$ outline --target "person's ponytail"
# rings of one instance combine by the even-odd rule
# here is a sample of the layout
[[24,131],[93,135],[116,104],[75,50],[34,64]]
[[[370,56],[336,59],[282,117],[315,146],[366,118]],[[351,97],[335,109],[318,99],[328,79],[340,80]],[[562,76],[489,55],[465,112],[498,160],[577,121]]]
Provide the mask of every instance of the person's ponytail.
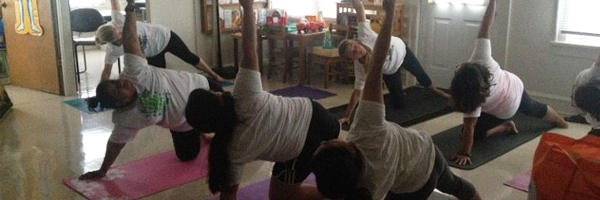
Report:
[[222,93],[223,104],[220,103],[216,95],[209,91],[202,89],[196,89],[190,94],[185,113],[187,122],[196,130],[206,133],[214,132],[216,134],[210,144],[209,161],[209,173],[208,178],[209,188],[212,193],[220,192],[227,188],[231,183],[231,166],[228,149],[233,136],[233,131],[237,124],[237,119],[235,111],[235,101],[231,94],[227,92]]

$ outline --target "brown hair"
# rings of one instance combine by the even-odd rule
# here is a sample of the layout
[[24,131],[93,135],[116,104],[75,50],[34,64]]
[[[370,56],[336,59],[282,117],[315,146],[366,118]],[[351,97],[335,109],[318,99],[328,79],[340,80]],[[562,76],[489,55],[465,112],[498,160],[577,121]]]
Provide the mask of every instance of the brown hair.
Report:
[[113,26],[109,24],[106,24],[99,27],[96,32],[95,42],[98,44],[103,44],[111,42],[115,40],[114,26]]
[[342,59],[345,59],[349,60],[351,59],[347,57],[347,49],[349,44],[354,43],[360,44],[364,48],[367,50],[367,54],[358,60],[365,67],[365,71],[368,71],[368,64],[370,64],[372,57],[372,49],[367,46],[358,40],[356,39],[344,39],[338,46],[338,53]]

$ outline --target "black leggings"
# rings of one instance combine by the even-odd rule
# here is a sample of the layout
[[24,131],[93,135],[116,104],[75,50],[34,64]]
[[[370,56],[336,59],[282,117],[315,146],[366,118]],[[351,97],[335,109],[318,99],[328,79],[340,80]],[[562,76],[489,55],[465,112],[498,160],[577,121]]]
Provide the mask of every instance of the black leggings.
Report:
[[272,176],[277,178],[280,181],[286,184],[293,184],[303,182],[308,177],[311,172],[310,165],[310,161],[316,149],[320,146],[321,142],[337,138],[340,131],[340,125],[336,118],[317,102],[312,101],[312,109],[313,111],[306,139],[302,150],[299,156],[291,160],[283,162],[276,162],[272,171]]
[[166,68],[165,52],[169,52],[178,57],[190,65],[195,66],[200,62],[200,58],[189,50],[189,49],[178,35],[171,30],[171,36],[167,45],[163,51],[156,55],[151,57],[148,57],[147,60],[150,65],[161,68]]
[[[409,72],[416,77],[419,84],[425,87],[429,87],[432,83],[431,79],[426,73],[423,68],[421,64],[414,54],[410,48],[407,45],[406,50],[406,55],[400,68],[404,68]],[[383,75],[383,79],[389,91],[391,99],[391,103],[397,106],[404,106],[404,101],[402,84],[401,75],[401,70],[399,69],[393,74]]]
[[445,193],[450,194],[461,200],[472,200],[476,193],[475,187],[469,182],[453,174],[449,167],[447,162],[444,157],[443,153],[435,146],[435,161],[433,169],[429,178],[425,185],[420,189],[411,193],[397,194],[388,192],[386,200],[412,200],[427,199],[431,194],[435,188]]
[[195,159],[199,153],[201,145],[201,139],[200,137],[201,133],[193,129],[186,132],[181,132],[171,131],[174,146],[177,157],[182,161],[189,161]]
[[[517,112],[522,113],[526,115],[531,116],[538,118],[543,118],[546,114],[548,108],[546,104],[543,104],[531,99],[527,92],[524,89],[522,96],[520,104]],[[510,119],[501,119],[489,114],[482,112],[476,123],[475,128],[475,133],[474,135],[476,140],[481,140],[486,138],[487,132],[489,130],[509,120]]]

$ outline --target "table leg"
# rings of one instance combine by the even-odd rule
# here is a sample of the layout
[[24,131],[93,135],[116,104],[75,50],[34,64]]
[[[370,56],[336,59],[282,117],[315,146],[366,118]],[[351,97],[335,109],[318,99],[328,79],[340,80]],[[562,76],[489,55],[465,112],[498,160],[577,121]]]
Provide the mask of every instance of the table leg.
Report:
[[305,41],[302,37],[302,39],[300,39],[299,54],[300,61],[299,62],[300,71],[299,80],[299,85],[301,85],[305,84],[306,78],[306,72],[307,72],[306,68],[306,64],[305,46]]
[[237,70],[239,64],[238,49],[238,41],[235,37],[233,40],[233,44],[234,50],[233,48],[234,56],[234,66]]

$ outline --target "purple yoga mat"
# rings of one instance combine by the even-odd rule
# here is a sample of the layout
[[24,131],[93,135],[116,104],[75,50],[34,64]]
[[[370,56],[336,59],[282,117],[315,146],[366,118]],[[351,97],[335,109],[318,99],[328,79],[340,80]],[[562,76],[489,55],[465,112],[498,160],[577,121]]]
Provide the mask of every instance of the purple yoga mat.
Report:
[[84,181],[73,178],[64,179],[63,183],[83,196],[87,199],[93,200],[98,199],[137,199],[188,183],[204,177],[208,174],[208,155],[209,147],[208,143],[203,143],[200,154],[194,161],[180,162],[173,151],[163,153],[109,169],[107,175],[102,179],[95,181]]
[[280,96],[289,97],[306,97],[315,100],[317,100],[333,96],[335,96],[335,94],[325,91],[312,88],[303,86],[292,86],[294,87],[290,87],[277,90],[271,91],[272,94]]
[[511,187],[524,192],[528,192],[531,178],[531,171],[528,172],[511,180],[504,183],[504,185]]
[[[237,199],[250,200],[268,200],[269,193],[270,179],[271,178],[264,180],[247,186],[239,190],[237,194]],[[304,184],[315,185],[316,185],[315,177],[312,173],[304,182]],[[210,200],[216,200],[220,199],[217,196]]]

